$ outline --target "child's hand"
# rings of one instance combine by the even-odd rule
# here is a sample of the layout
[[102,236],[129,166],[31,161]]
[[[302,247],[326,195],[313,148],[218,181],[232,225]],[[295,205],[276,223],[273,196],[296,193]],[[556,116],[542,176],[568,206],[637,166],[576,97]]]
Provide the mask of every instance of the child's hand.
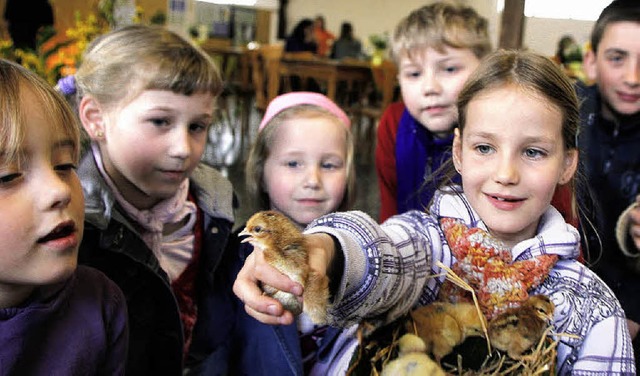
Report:
[[307,246],[308,255],[310,268],[318,274],[318,275],[323,276],[327,275],[335,252],[334,242],[330,235],[321,233],[305,235],[305,239]]
[[629,213],[629,233],[632,239],[637,250],[640,250],[640,194],[636,199],[636,205]]
[[238,274],[232,290],[245,305],[245,309],[248,314],[263,323],[273,325],[287,325],[293,323],[294,317],[291,312],[284,310],[281,303],[277,300],[264,294],[259,283],[264,283],[283,291],[289,292],[301,298],[303,290],[302,286],[280,272],[264,260],[263,252],[254,251],[246,260],[244,265]]
[[[273,325],[289,325],[295,320],[291,312],[284,310],[281,303],[275,299],[265,295],[260,287],[261,282],[282,291],[289,292],[297,296],[302,300],[303,286],[295,282],[265,261],[263,252],[255,250],[246,260],[244,265],[237,277],[232,290],[245,305],[245,309],[248,314],[263,323]],[[305,235],[305,240],[307,244],[309,265],[314,272],[320,276],[325,276],[330,265],[335,251],[332,238],[326,234]]]

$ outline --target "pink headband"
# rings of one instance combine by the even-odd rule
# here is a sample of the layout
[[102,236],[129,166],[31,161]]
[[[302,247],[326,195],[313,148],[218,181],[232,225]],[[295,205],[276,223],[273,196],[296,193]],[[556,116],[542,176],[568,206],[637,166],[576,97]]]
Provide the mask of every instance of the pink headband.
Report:
[[261,130],[277,115],[281,112],[289,108],[299,105],[305,104],[314,105],[325,109],[339,118],[345,125],[348,129],[350,126],[350,120],[343,110],[327,97],[321,94],[313,92],[292,92],[283,94],[275,98],[269,103],[264,116],[259,126],[259,130]]

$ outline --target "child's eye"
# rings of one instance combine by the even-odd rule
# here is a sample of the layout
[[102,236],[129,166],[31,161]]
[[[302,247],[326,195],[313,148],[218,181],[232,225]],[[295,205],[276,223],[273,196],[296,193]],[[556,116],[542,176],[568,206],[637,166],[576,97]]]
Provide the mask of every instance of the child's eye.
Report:
[[325,169],[332,170],[338,169],[342,167],[342,165],[341,163],[329,162],[324,162],[321,164],[321,168]]
[[483,144],[479,145],[478,145],[474,148],[481,154],[487,154],[491,153],[493,149],[491,146]]
[[620,55],[610,56],[609,60],[614,63],[622,63],[620,62],[624,61],[624,56]]
[[607,55],[606,56],[606,60],[616,65],[623,63],[626,57],[626,54],[621,52],[613,52]]
[[71,163],[66,163],[64,164],[60,164],[55,166],[54,169],[57,171],[67,171],[76,170],[77,168],[77,166],[75,164]]
[[157,127],[165,126],[169,124],[169,120],[165,118],[155,118],[148,120],[155,126],[159,126]]
[[526,149],[524,153],[527,158],[535,159],[540,158],[545,156],[547,154],[543,151],[538,149],[528,148],[530,149]]
[[403,76],[408,79],[410,79],[417,78],[421,76],[421,72],[418,70],[407,70],[403,72]]
[[462,69],[458,66],[455,66],[451,65],[453,66],[448,66],[444,67],[444,71],[447,73],[455,73],[461,70]]
[[300,166],[300,163],[297,161],[288,161],[284,163],[286,166],[291,168],[295,168]]
[[4,185],[9,184],[16,180],[17,179],[18,179],[23,175],[20,173],[7,173],[9,174],[0,175],[0,185]]
[[193,123],[189,125],[189,130],[196,133],[205,132],[207,129],[209,125],[204,123]]

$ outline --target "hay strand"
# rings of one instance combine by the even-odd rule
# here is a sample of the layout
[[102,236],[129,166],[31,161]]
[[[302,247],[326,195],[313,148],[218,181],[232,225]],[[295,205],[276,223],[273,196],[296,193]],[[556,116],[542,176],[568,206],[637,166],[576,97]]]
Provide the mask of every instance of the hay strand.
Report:
[[[480,318],[484,316],[480,308],[475,292],[472,287],[461,278],[453,272],[453,270],[441,262],[437,260],[436,265],[446,272],[445,278],[452,282],[457,286],[471,293],[477,312]],[[483,331],[484,332],[487,344],[488,352],[491,353],[492,351],[491,345],[489,339],[488,330],[484,320],[481,320],[481,323]]]

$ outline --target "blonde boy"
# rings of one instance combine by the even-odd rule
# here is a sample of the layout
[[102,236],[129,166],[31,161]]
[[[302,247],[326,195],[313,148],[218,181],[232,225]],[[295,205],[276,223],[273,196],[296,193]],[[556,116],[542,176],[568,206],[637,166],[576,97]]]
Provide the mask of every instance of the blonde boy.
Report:
[[450,148],[453,138],[453,130],[458,123],[457,98],[467,78],[491,48],[486,20],[471,7],[443,2],[436,2],[413,11],[396,26],[392,41],[392,54],[399,68],[398,78],[402,96],[402,102],[393,103],[387,108],[380,121],[376,151],[376,167],[381,199],[380,222],[392,215],[414,209],[422,210],[427,206],[436,188],[434,172],[450,157]]

